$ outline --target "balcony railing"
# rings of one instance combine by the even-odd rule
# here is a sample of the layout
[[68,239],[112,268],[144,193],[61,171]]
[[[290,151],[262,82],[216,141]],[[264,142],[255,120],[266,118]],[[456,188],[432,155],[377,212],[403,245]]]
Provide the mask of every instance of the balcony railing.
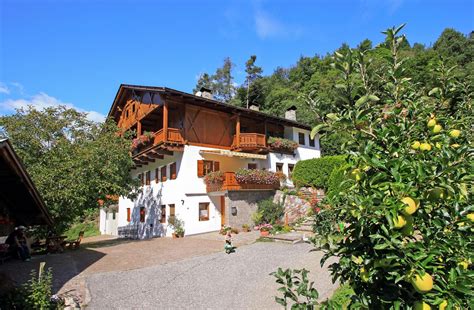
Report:
[[233,140],[232,148],[235,149],[243,149],[247,150],[252,149],[262,149],[266,148],[266,138],[265,134],[251,133],[240,133],[239,138],[240,139],[237,139],[237,135],[234,135]]
[[242,190],[273,190],[278,189],[280,185],[279,183],[271,184],[265,184],[239,183],[236,178],[234,172],[224,172],[224,178],[223,182],[219,183],[212,183],[206,185],[206,190],[208,193],[212,192],[216,192],[229,190],[233,191]]
[[180,144],[184,144],[184,140],[181,134],[181,130],[180,129],[172,128],[168,128],[168,138],[165,142],[163,129],[161,129],[155,132],[153,137],[150,141],[143,143],[134,149],[133,152],[134,155],[140,153],[140,152],[149,148],[152,146],[160,144],[164,142],[171,143]]
[[179,129],[173,128],[168,128],[167,140],[165,142],[163,129],[161,129],[156,132],[155,131],[154,145],[156,145],[163,142],[175,143],[182,144],[184,143],[184,140]]

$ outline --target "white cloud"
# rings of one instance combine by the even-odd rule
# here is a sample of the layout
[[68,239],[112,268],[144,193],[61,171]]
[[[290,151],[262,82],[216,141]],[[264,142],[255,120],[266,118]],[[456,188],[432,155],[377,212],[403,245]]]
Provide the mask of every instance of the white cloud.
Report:
[[73,108],[80,112],[84,112],[87,114],[87,118],[92,121],[101,122],[105,120],[105,116],[99,112],[93,111],[86,111],[73,105],[74,104],[62,102],[58,99],[47,94],[43,92],[39,92],[41,93],[32,96],[28,99],[20,98],[22,99],[8,99],[0,103],[0,109],[7,111],[13,111],[20,108],[27,108],[28,106],[32,106],[37,109],[40,110],[44,109],[48,107],[56,107],[61,105],[69,108]]
[[1,82],[0,83],[0,94],[9,94],[10,92],[10,91],[7,85]]
[[302,33],[302,29],[297,26],[285,24],[261,10],[257,10],[255,16],[255,25],[257,34],[261,39],[276,37],[287,37],[294,38],[299,37]]

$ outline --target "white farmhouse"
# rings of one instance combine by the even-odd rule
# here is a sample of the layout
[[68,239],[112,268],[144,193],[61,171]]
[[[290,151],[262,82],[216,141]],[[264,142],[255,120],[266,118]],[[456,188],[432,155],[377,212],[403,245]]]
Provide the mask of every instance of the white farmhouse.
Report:
[[[169,217],[176,217],[184,221],[185,234],[190,235],[219,230],[224,225],[239,228],[244,224],[252,224],[251,215],[256,210],[258,201],[273,196],[279,184],[257,181],[244,181],[240,178],[239,169],[252,169],[283,173],[287,176],[286,185],[291,186],[291,173],[297,161],[321,156],[318,138],[310,139],[310,127],[296,122],[296,107],[287,109],[285,118],[274,117],[261,112],[254,106],[249,109],[241,108],[213,100],[207,89],[203,89],[194,95],[163,87],[121,85],[108,115],[124,130],[136,131],[132,153],[135,167],[130,173],[141,180],[142,187],[138,196],[134,201],[120,196],[118,204],[101,210],[100,229],[102,233],[135,238],[147,238],[159,236],[170,236],[173,230],[168,224]],[[222,177],[220,181],[206,184],[205,175],[212,173]]]

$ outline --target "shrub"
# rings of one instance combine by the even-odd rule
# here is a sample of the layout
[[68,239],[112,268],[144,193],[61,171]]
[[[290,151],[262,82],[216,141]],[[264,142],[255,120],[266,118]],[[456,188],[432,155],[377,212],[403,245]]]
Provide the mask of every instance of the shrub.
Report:
[[173,229],[175,234],[181,237],[183,237],[185,232],[184,227],[184,221],[179,219],[177,216],[171,216],[171,214],[168,218],[168,226],[169,226]]
[[257,211],[257,212],[252,213],[251,218],[252,216],[252,220],[256,226],[257,225],[258,225],[262,223],[264,221],[262,220],[263,216],[262,213],[261,213]]
[[239,169],[236,173],[235,177],[239,183],[248,184],[269,184],[267,185],[275,184],[279,184],[280,176],[276,173],[267,170],[247,169]]
[[342,155],[338,155],[336,156],[328,156],[306,160],[299,161],[296,165],[293,173],[292,178],[298,187],[305,186],[310,186],[324,189],[328,189],[328,179],[334,168],[345,164],[347,162],[345,160],[346,156]]
[[258,207],[257,211],[260,215],[261,213],[261,218],[260,223],[267,223],[274,224],[280,221],[284,214],[284,207],[282,204],[274,203],[272,199],[271,198],[269,199],[262,200],[258,202]]

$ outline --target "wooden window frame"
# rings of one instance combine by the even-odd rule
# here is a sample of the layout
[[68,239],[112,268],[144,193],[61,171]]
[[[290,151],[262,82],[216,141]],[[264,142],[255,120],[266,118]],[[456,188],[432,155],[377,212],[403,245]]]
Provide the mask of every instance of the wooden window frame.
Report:
[[[202,160],[198,160],[197,163],[197,171],[198,177],[203,177],[207,174],[211,172],[219,171],[220,169],[220,162],[218,161]],[[206,164],[211,166],[210,167],[209,169],[204,168],[206,167]]]
[[130,222],[131,220],[131,208],[127,208],[127,222]]
[[140,182],[141,186],[145,185],[144,184],[144,175],[145,174],[141,173],[138,175]]
[[[305,145],[306,140],[305,135],[306,137],[306,134],[302,132],[298,132],[298,141],[300,145]],[[303,143],[302,141],[303,139]]]
[[258,169],[257,164],[258,163],[248,163],[248,169],[252,170],[256,170]]
[[176,167],[176,162],[170,164],[170,180],[173,180],[177,178]]
[[145,176],[145,185],[150,185],[151,179],[151,171],[146,171]]
[[159,168],[155,168],[155,182],[158,183],[159,183],[160,179],[159,174],[160,169]]
[[176,208],[175,209],[175,204],[170,204],[168,205],[169,209],[169,217],[171,218],[175,218],[176,214],[175,212]]
[[143,223],[145,222],[146,214],[146,208],[144,207],[140,207],[140,222]]
[[294,170],[295,165],[293,164],[288,164],[288,179],[292,180],[290,179],[292,179],[292,174]]
[[160,206],[161,212],[160,219],[160,223],[166,223],[166,205],[162,205]]
[[[199,203],[198,213],[199,221],[209,221],[210,215],[210,209],[209,207],[210,203],[208,202],[204,202],[206,203]],[[206,208],[207,212],[207,217],[201,217],[201,207],[204,206]]]
[[161,182],[165,182],[167,179],[167,167],[166,165],[160,168],[160,173],[161,177],[160,178]]

